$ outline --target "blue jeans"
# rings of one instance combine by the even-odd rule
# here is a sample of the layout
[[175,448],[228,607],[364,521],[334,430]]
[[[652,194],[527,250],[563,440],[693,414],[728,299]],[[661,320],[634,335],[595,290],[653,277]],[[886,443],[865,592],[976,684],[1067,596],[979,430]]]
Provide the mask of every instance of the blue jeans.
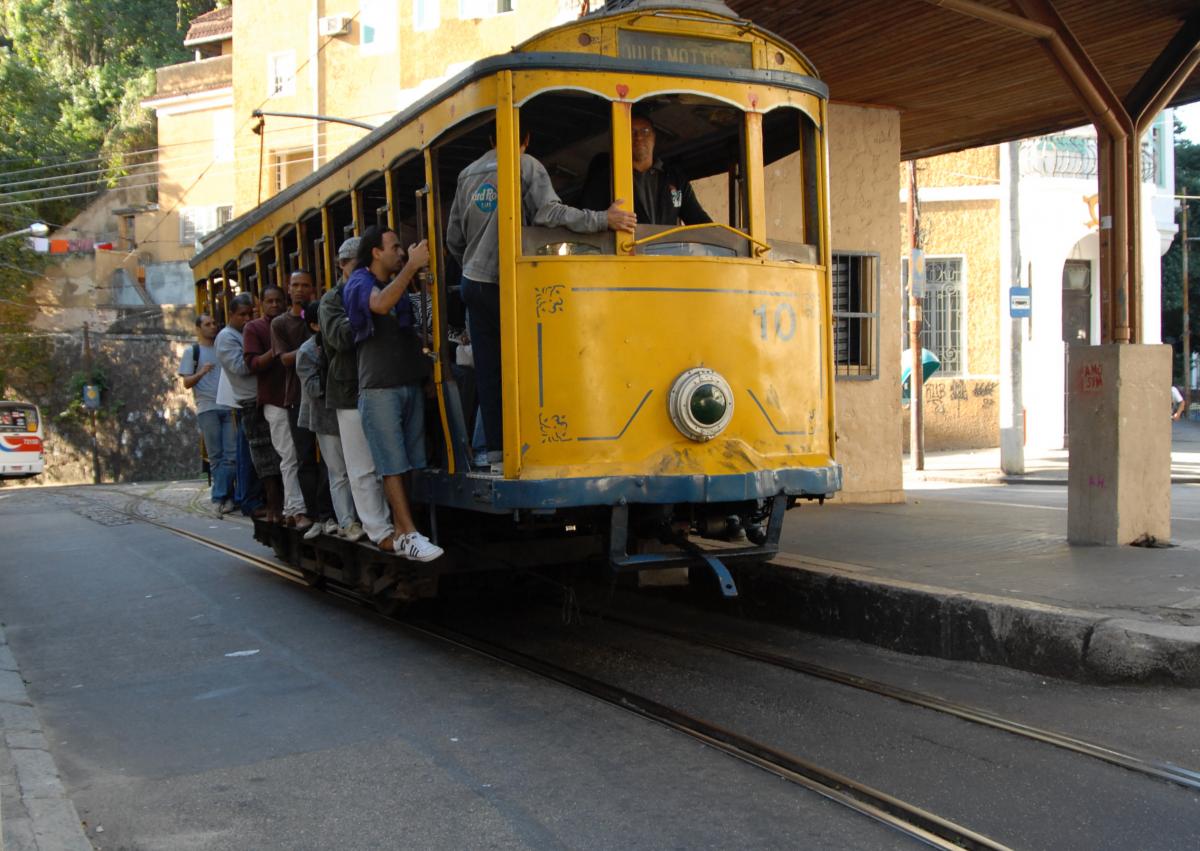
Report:
[[234,483],[236,471],[237,439],[237,429],[234,423],[233,412],[227,408],[204,411],[198,415],[198,421],[207,451],[212,475],[211,499],[215,504],[234,499]]
[[244,515],[250,516],[254,510],[264,505],[261,483],[254,468],[245,427],[246,414],[244,409],[237,411],[236,487],[234,500]]
[[475,364],[477,388],[488,452],[503,452],[502,386],[499,288],[498,284],[477,282],[464,277],[461,280],[462,294],[467,306],[467,318]]
[[420,384],[415,383],[386,388],[360,388],[358,404],[364,434],[378,475],[383,477],[400,475],[412,469],[424,468],[426,464],[424,440],[424,394]]

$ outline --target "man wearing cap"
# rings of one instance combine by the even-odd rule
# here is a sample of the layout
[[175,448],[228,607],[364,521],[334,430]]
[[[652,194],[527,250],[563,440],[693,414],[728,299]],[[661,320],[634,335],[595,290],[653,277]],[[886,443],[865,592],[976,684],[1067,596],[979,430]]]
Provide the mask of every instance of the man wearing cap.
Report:
[[389,518],[388,509],[362,426],[358,407],[358,371],[356,346],[342,298],[345,285],[355,267],[360,238],[354,237],[342,243],[337,254],[339,282],[320,299],[319,322],[328,364],[325,395],[326,405],[335,410],[352,495],[360,522],[369,539],[385,551],[393,549],[394,528]]

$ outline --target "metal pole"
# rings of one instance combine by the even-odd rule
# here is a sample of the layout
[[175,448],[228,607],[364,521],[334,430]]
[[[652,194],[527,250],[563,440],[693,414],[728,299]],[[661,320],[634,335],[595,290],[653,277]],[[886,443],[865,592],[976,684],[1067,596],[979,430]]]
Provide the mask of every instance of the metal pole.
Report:
[[1183,200],[1182,205],[1181,227],[1182,263],[1182,312],[1183,367],[1184,381],[1183,393],[1184,401],[1184,418],[1190,415],[1191,396],[1191,351],[1190,328],[1189,283],[1188,213],[1188,200]]
[[[93,473],[93,484],[101,483],[97,433],[96,410],[89,410],[91,437],[91,449]],[[83,350],[85,369],[90,384],[93,364],[89,332],[89,323],[85,321],[82,328],[83,332]]]
[[922,320],[920,299],[915,285],[917,272],[917,251],[920,247],[917,210],[918,192],[915,161],[908,161],[909,188],[908,225],[910,240],[909,289],[909,343],[911,355],[910,388],[910,453],[914,470],[924,470],[923,410],[923,375],[921,333]]
[[[1011,305],[1002,308],[1001,327],[1006,336],[1001,345],[1004,358],[1001,367],[1003,385],[999,418],[1000,456],[1000,469],[1007,474],[1023,474],[1025,470],[1025,413],[1023,397],[1023,346],[1025,341],[1024,324],[1027,320],[1012,317]],[[1023,266],[1020,209],[1020,142],[1008,142],[1006,153],[1008,184],[1002,210],[1007,210],[1009,247],[1009,269],[1007,276],[1011,287],[1023,286],[1032,290],[1032,281],[1022,275]],[[1068,427],[1064,421],[1064,437]]]

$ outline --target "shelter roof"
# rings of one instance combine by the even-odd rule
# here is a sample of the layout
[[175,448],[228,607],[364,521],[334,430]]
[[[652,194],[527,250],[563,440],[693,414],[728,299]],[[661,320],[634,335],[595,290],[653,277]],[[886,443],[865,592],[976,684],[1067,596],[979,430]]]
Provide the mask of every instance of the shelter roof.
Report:
[[[902,156],[907,159],[1049,133],[1089,123],[1087,114],[1043,46],[1032,37],[920,0],[725,0],[736,13],[791,41],[812,60],[835,101],[891,106],[900,110]],[[1198,6],[1193,0],[1052,0],[1055,7],[1118,96],[1123,100]],[[1172,103],[1176,105],[1200,100],[1199,71],[1186,82]],[[986,6],[1013,14],[1015,5],[1004,0],[981,0]]]
[[204,43],[232,38],[233,34],[233,16],[232,4],[224,7],[215,9],[192,19],[183,44],[189,47]]

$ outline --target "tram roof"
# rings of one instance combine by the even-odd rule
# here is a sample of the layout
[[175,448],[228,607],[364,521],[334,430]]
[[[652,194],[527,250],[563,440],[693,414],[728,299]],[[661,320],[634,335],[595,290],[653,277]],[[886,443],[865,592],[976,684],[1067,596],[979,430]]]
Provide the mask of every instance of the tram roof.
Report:
[[[901,157],[909,159],[1050,133],[1090,123],[1089,117],[1042,45],[1030,36],[918,0],[725,0],[735,12],[797,45],[813,62],[834,101],[891,106],[901,111]],[[1050,0],[1119,97],[1126,98],[1190,15],[1193,39],[1200,36],[1200,17],[1195,0]],[[1172,106],[1200,100],[1200,72],[1193,73],[1172,102]],[[980,4],[1010,14],[1020,5],[1004,0],[979,0]]]

